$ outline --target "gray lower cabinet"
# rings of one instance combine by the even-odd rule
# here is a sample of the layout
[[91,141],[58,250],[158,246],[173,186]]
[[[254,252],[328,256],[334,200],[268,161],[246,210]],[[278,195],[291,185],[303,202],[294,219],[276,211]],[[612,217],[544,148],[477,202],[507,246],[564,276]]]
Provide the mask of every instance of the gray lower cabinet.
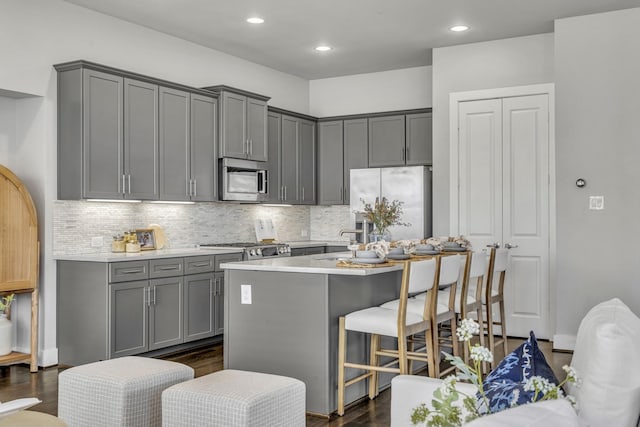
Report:
[[144,353],[221,334],[224,330],[223,309],[224,281],[219,266],[223,262],[241,261],[241,253],[144,260],[140,261],[104,262],[57,261],[58,305],[57,333],[58,339],[59,364],[77,365],[111,358]]
[[350,170],[356,168],[364,168],[368,167],[367,149],[368,139],[367,118],[361,119],[338,120],[318,123],[318,204],[329,205],[349,204],[350,184]]

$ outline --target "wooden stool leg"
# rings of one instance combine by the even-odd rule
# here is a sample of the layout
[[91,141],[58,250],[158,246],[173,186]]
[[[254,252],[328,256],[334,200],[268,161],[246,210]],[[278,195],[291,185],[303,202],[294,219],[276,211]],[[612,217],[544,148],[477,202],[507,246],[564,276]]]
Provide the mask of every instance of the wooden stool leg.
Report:
[[504,355],[505,357],[508,353],[508,347],[506,330],[505,311],[504,301],[502,298],[499,303],[500,311],[500,324],[503,342],[503,347]]
[[[482,347],[486,346],[485,345],[484,328],[484,321],[482,318],[482,306],[478,305],[476,309],[477,317],[478,315],[479,333],[479,342]],[[486,362],[482,362],[482,371],[483,373],[487,373],[487,364]],[[467,348],[465,345],[465,349]],[[468,362],[467,359],[466,362]]]
[[[493,333],[493,323],[492,306],[491,302],[486,305],[487,330],[489,349],[492,352],[494,352],[495,346],[495,341]],[[495,366],[495,356],[494,361],[489,364],[492,370]]]
[[[370,366],[379,366],[379,357],[377,353],[380,349],[380,336],[376,334],[372,334],[370,341]],[[378,379],[379,375],[377,370],[372,370],[371,375],[369,379],[369,398],[374,399],[378,394]]]
[[337,411],[338,415],[343,416],[344,414],[345,377],[345,366],[344,366],[346,358],[346,340],[345,319],[343,315],[339,319],[339,337],[338,360],[338,406]]
[[454,356],[460,356],[459,342],[457,336],[457,322],[456,318],[455,318],[450,321],[451,323],[451,329],[453,353]]
[[398,336],[398,359],[400,374],[407,374],[407,336]]
[[434,335],[432,329],[428,329],[425,333],[425,343],[427,348],[428,370],[429,376],[433,378],[437,378],[436,369],[434,344]]

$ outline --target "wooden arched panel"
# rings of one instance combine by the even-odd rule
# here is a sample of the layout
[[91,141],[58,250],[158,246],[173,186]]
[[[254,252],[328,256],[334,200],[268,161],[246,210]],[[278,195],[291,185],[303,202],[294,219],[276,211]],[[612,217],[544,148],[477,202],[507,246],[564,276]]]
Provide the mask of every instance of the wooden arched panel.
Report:
[[21,292],[34,290],[37,285],[39,253],[36,210],[32,199],[27,189],[18,177],[5,167],[0,164],[0,292]]

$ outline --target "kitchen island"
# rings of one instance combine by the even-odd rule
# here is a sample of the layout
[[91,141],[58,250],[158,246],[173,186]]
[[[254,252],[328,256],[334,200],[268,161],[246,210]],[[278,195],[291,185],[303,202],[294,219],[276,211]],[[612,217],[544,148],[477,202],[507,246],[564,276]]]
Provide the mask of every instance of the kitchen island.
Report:
[[[336,266],[338,258],[350,257],[350,252],[326,254],[222,264],[225,274],[226,291],[225,296],[224,369],[239,369],[288,376],[302,380],[306,385],[306,408],[309,413],[329,415],[337,409],[338,317],[353,311],[381,304],[397,297],[400,287],[402,265],[370,268],[348,268]],[[347,354],[350,361],[368,362],[368,340],[361,334],[349,335]],[[347,388],[346,401],[353,402],[367,394],[366,381]],[[355,369],[346,372],[349,378],[357,375]]]

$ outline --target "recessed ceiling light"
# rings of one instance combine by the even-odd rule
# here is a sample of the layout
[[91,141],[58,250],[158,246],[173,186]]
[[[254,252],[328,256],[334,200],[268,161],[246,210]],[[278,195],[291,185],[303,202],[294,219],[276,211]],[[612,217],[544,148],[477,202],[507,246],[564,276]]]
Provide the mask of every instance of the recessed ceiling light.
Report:
[[314,50],[318,51],[323,52],[332,50],[332,47],[330,46],[325,45],[321,45],[314,48],[316,49]]
[[456,25],[456,26],[449,27],[450,31],[457,32],[461,32],[466,31],[470,28],[468,26],[462,25]]
[[264,19],[257,17],[251,17],[246,20],[248,23],[255,24],[260,24],[264,23]]

